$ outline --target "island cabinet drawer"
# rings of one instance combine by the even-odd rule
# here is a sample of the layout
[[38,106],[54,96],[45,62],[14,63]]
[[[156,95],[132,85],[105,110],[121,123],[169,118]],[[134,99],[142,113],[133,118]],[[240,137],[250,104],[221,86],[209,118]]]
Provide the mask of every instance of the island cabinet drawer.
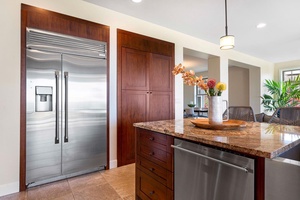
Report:
[[173,191],[168,188],[164,185],[154,179],[153,178],[142,171],[138,169],[136,171],[137,180],[136,184],[136,192],[139,198],[143,200],[168,200],[172,200],[173,198]]
[[173,137],[168,136],[163,134],[147,130],[142,129],[138,129],[138,140],[140,144],[145,146],[154,147],[161,150],[171,153],[173,151],[171,147],[171,144],[173,144]]
[[137,148],[137,154],[153,162],[158,165],[167,169],[173,172],[173,159],[172,154],[165,151],[157,148],[154,146],[138,145]]
[[138,156],[137,155],[136,166],[137,168],[155,179],[156,180],[165,185],[169,188],[173,190],[173,178],[174,174],[168,170],[146,159],[142,157]]

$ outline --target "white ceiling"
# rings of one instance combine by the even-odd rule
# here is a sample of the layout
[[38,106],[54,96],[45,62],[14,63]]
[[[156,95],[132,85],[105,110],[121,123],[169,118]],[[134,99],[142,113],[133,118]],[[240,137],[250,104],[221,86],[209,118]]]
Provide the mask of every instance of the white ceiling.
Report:
[[[228,34],[235,35],[235,50],[241,52],[275,63],[300,59],[300,0],[228,0]],[[113,10],[178,31],[219,45],[219,38],[225,34],[225,19],[224,15],[225,4],[225,0],[144,0],[138,4],[134,3],[130,0],[84,0],[112,10]],[[256,25],[262,22],[267,23],[266,27],[262,29],[257,29]]]

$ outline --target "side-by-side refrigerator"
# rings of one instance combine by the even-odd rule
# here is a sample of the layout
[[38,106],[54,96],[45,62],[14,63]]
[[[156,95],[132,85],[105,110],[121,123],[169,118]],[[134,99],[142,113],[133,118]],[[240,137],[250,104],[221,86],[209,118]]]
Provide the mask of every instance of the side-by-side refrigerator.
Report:
[[102,42],[39,30],[35,29],[27,28],[26,43],[26,73],[27,79],[26,84],[26,181],[27,187],[30,187],[98,170],[105,169],[107,164],[107,70],[106,43]]

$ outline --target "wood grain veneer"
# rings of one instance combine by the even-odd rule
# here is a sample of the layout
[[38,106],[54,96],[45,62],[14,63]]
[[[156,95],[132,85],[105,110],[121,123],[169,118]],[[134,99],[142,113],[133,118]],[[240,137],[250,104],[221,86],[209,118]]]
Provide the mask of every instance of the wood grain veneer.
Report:
[[138,122],[145,121],[169,119],[173,119],[175,115],[174,108],[174,77],[171,73],[174,66],[174,44],[172,43],[145,36],[123,30],[118,29],[117,34],[118,70],[117,81],[118,79],[118,95],[117,136],[117,150],[118,166],[129,164],[135,162],[135,152],[134,148],[135,138],[133,123]]

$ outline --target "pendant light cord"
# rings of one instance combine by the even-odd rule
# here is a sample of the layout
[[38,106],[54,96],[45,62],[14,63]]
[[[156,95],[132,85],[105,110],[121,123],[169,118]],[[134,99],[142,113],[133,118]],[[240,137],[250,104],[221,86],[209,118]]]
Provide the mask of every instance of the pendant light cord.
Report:
[[227,0],[225,0],[225,29],[226,37],[228,35],[228,31],[227,20]]

